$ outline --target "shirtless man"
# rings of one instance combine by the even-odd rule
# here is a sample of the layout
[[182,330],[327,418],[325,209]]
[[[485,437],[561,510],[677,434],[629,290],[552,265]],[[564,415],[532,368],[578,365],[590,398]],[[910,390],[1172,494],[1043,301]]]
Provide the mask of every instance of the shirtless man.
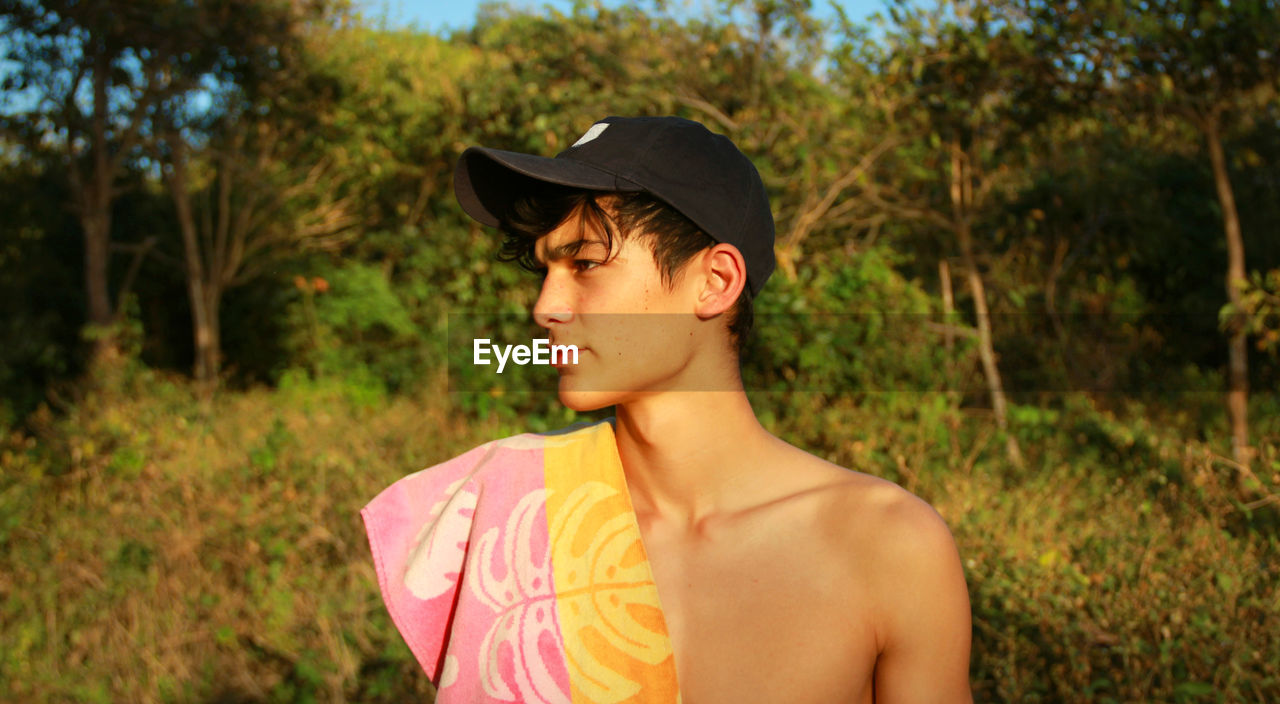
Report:
[[578,411],[615,406],[617,447],[670,634],[683,701],[689,704],[760,702],[831,704],[835,702],[967,702],[971,624],[966,582],[953,539],[940,517],[926,503],[888,481],[833,465],[775,438],[759,424],[743,391],[738,343],[750,318],[750,301],[773,269],[773,221],[756,169],[727,139],[679,118],[606,118],[556,160],[473,147],[462,157],[455,182],[460,202],[473,217],[504,230],[506,255],[546,272],[533,314],[555,344],[576,344],[580,361],[558,367],[561,402]]

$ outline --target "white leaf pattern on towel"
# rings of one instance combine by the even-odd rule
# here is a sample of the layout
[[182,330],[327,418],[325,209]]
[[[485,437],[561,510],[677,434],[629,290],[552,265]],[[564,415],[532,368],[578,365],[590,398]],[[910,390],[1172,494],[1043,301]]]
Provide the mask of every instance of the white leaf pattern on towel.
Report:
[[405,585],[415,597],[425,600],[433,599],[445,593],[455,584],[462,568],[478,495],[472,486],[466,485],[468,478],[463,477],[445,488],[446,498],[432,507],[428,519],[416,537],[409,553],[404,581]]
[[517,701],[529,704],[557,704],[570,702],[570,695],[558,685],[544,656],[558,657],[560,638],[556,621],[549,545],[535,545],[533,537],[545,533],[545,489],[535,489],[521,499],[503,527],[492,527],[480,537],[471,554],[467,570],[475,577],[469,581],[476,598],[499,615],[482,640],[479,654],[483,688],[488,695],[502,701]]
[[445,657],[438,686],[438,690],[442,690],[452,686],[457,679],[459,666],[457,657],[453,655],[449,655]]

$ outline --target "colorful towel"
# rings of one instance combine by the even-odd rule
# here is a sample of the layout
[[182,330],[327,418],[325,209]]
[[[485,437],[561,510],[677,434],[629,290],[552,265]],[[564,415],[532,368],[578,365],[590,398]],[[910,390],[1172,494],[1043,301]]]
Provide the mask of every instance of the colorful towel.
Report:
[[415,657],[439,688],[438,702],[612,703],[617,702],[671,703],[680,701],[672,649],[616,447],[612,425],[606,422],[558,434],[517,436],[483,445],[451,460],[406,477],[387,488],[362,510],[383,597],[393,620]]

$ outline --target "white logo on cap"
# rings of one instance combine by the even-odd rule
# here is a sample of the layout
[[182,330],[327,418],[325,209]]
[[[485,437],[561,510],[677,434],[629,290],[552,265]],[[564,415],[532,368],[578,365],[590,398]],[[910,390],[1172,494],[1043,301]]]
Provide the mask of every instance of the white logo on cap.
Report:
[[589,128],[571,147],[577,147],[582,145],[595,139],[601,135],[609,125],[609,123],[596,123]]

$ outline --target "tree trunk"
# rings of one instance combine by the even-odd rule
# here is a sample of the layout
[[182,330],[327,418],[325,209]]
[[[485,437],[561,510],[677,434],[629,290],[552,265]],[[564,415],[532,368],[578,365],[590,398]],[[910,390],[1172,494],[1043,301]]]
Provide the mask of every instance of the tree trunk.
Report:
[[85,238],[84,280],[87,296],[87,321],[95,326],[108,327],[113,321],[113,313],[110,299],[108,279],[108,268],[110,252],[110,212],[86,212],[80,218]]
[[[117,344],[109,327],[115,322],[109,288],[109,273],[111,226],[111,206],[114,177],[108,146],[107,131],[108,100],[107,85],[109,68],[104,56],[98,56],[93,76],[93,113],[91,117],[90,152],[91,162],[87,179],[76,179],[79,216],[85,238],[84,279],[87,302],[87,322],[98,328],[94,341],[91,367],[116,356]],[[79,166],[72,162],[70,169],[77,170]]]
[[[1241,302],[1240,286],[1246,279],[1244,250],[1238,214],[1220,137],[1220,127],[1217,113],[1211,113],[1201,124],[1208,146],[1217,194],[1221,209],[1228,254],[1226,285],[1228,301],[1237,307]],[[1247,466],[1252,458],[1248,435],[1247,407],[1248,397],[1248,366],[1245,328],[1238,313],[1229,325],[1227,409],[1230,427],[1232,456],[1237,463]]]
[[194,327],[196,347],[195,368],[195,375],[198,382],[207,392],[217,387],[220,368],[220,326],[219,321],[220,291],[217,287],[206,281],[203,286],[204,300],[201,320]]
[[953,289],[949,264],[945,257],[939,259],[938,264],[944,317],[943,322],[947,326],[944,333],[944,344],[949,362],[954,346],[954,333],[951,327],[954,323],[954,308]]
[[1007,403],[993,345],[989,312],[985,300],[985,290],[973,251],[969,215],[970,189],[963,156],[958,143],[953,142],[951,152],[951,175],[950,192],[953,209],[953,221],[970,290],[974,303],[979,345],[979,354],[998,428],[1005,432],[1007,457],[1015,466],[1022,467],[1023,461],[1019,446],[1013,435],[1008,433],[1007,412]]
[[209,393],[217,385],[219,358],[219,331],[217,321],[219,287],[209,281],[214,272],[207,272],[202,256],[197,228],[188,193],[185,155],[179,137],[171,141],[174,152],[167,181],[176,212],[183,241],[185,270],[191,311],[195,359],[193,367],[193,375],[204,393]]

